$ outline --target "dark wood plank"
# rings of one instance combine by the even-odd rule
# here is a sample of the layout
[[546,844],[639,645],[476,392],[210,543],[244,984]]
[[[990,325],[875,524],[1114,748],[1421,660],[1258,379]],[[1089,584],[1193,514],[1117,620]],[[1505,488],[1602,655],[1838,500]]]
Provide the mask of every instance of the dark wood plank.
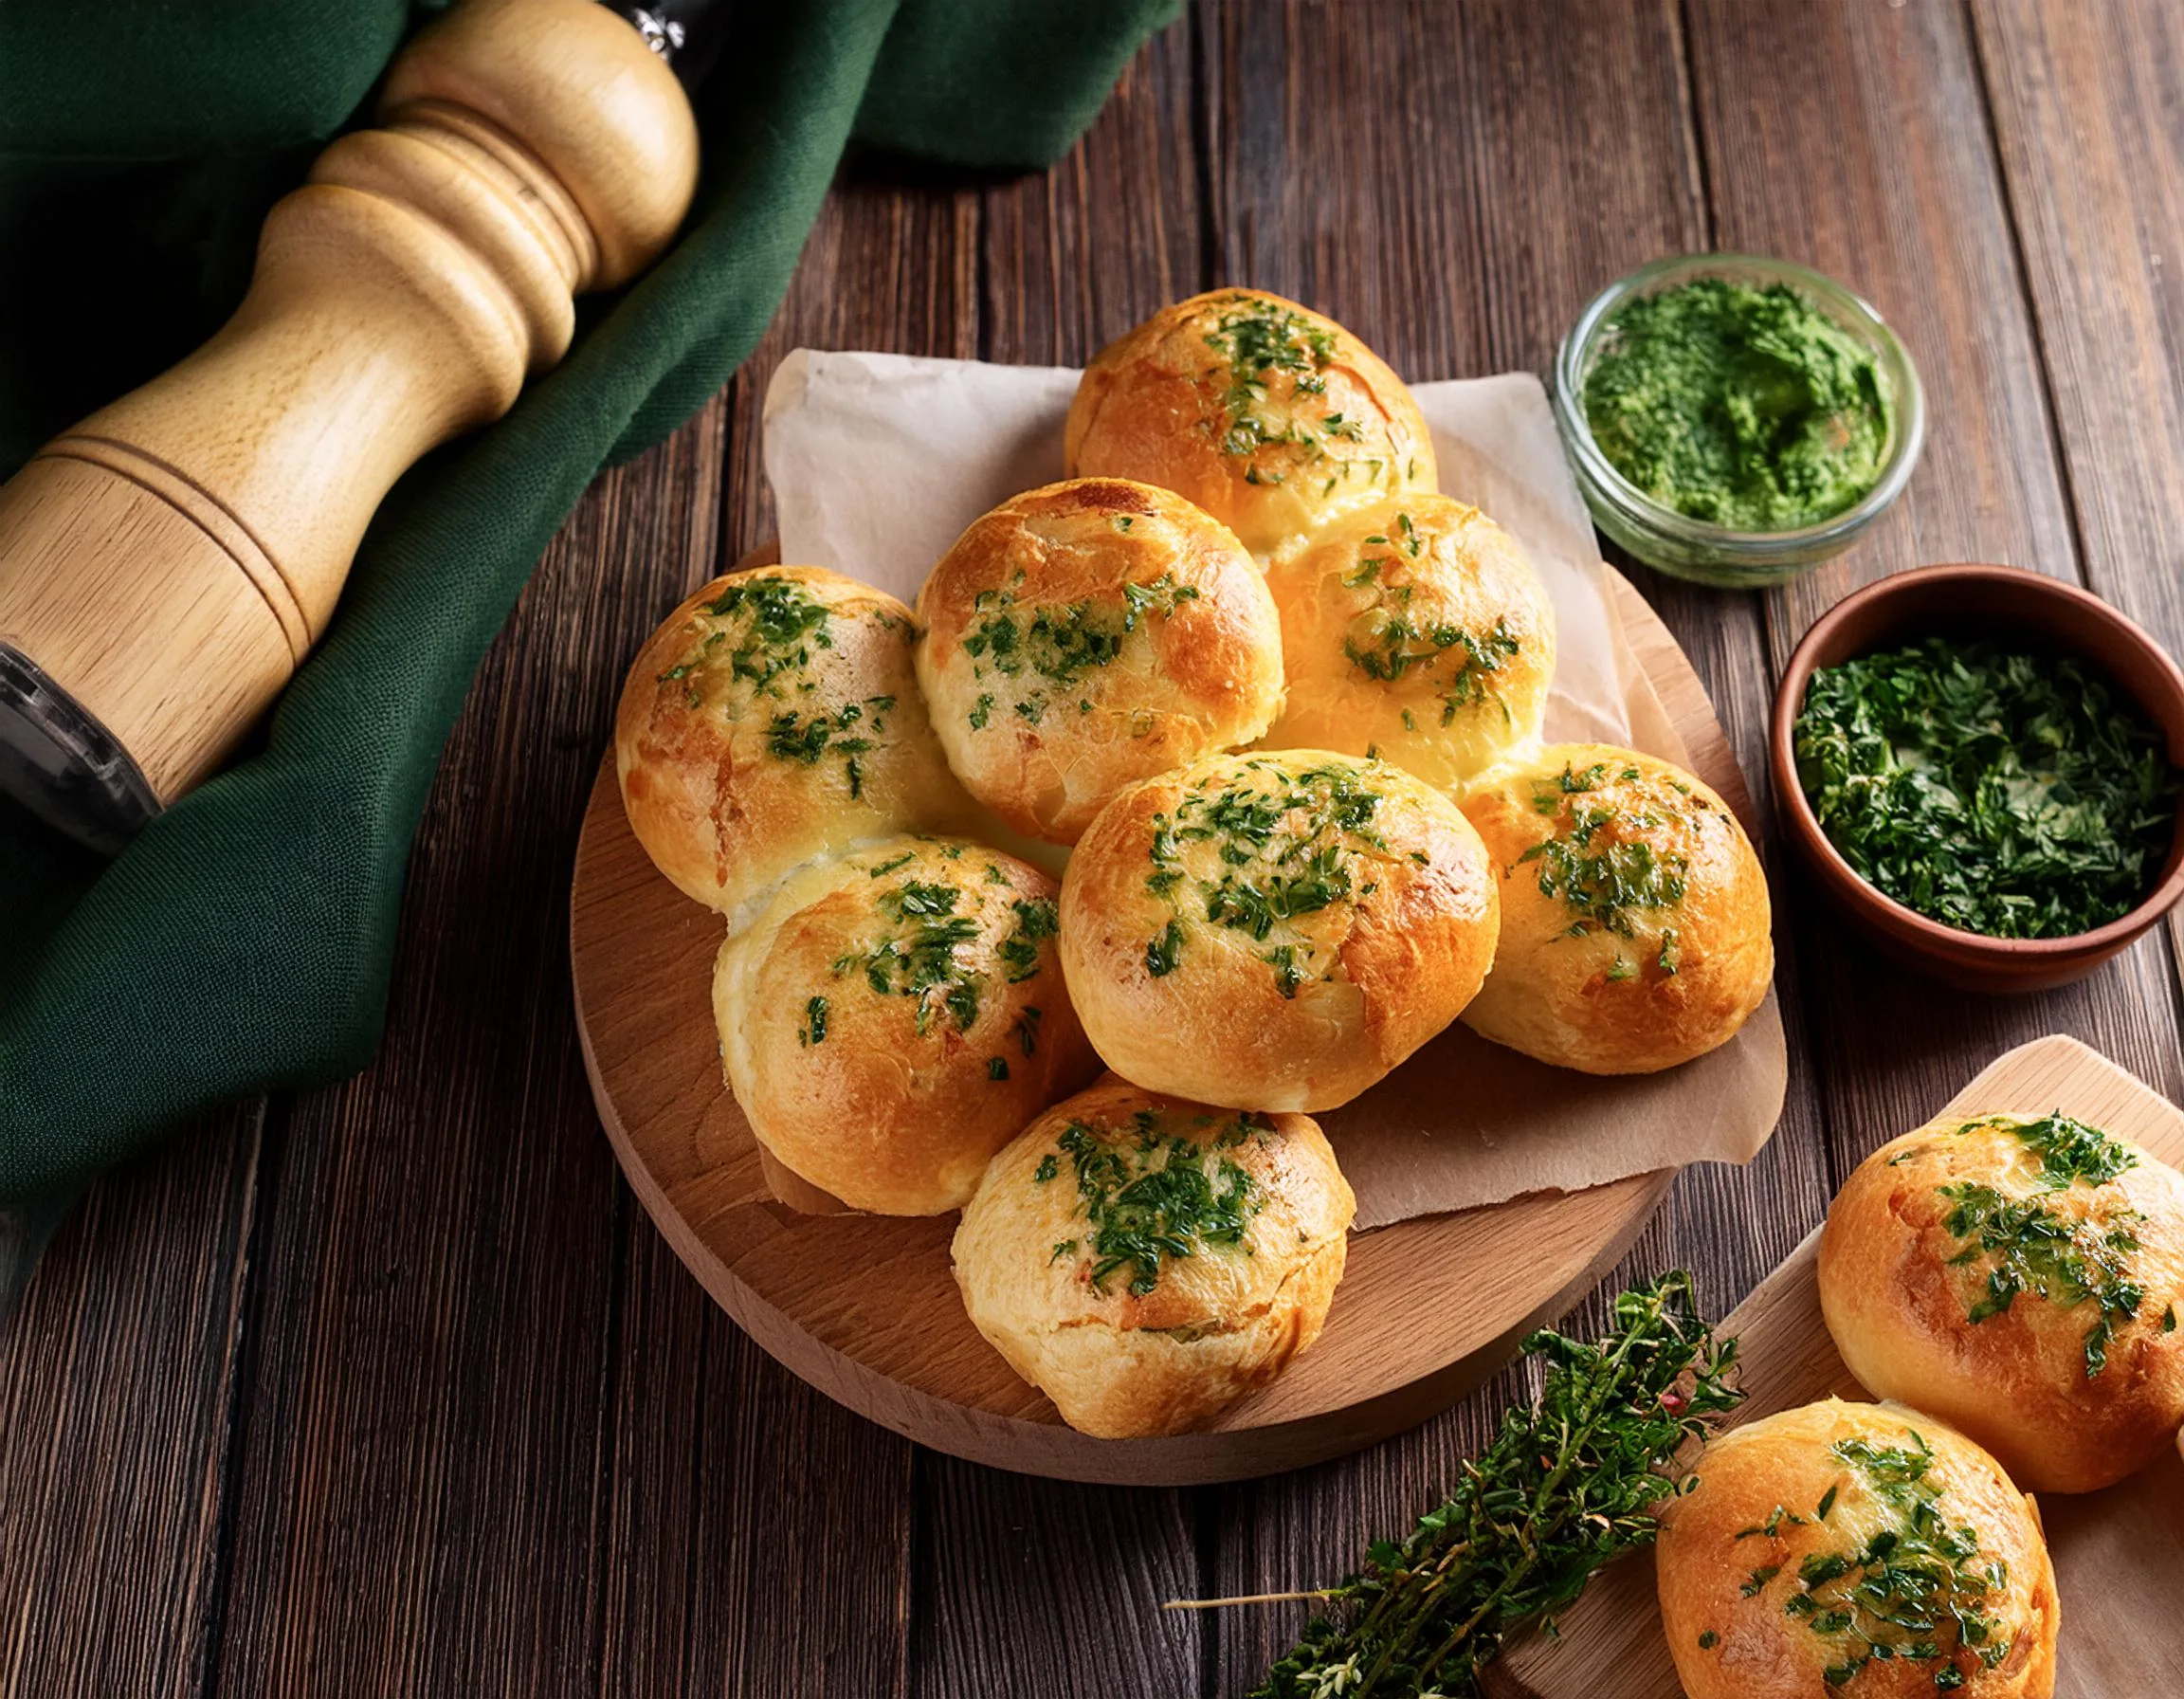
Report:
[[[1760,10],[1727,0],[1693,0],[1690,48],[1701,145],[1720,247],[1799,258],[1860,289],[1898,326],[1921,372],[1929,407],[1928,448],[1900,508],[1847,555],[1767,598],[1769,636],[1777,667],[1818,612],[1860,582],[1924,561],[1994,559],[2075,577],[2080,560],[2052,438],[2042,374],[1966,19],[1956,6],[1887,8],[1833,4]],[[2175,1051],[2171,980],[2163,940],[2152,939],[2082,986],[2033,997],[1952,996],[1879,960],[1845,934],[1794,874],[1776,888],[1794,922],[1833,1162],[1838,1176],[1878,1143],[1922,1120],[1996,1053],[2046,1032],[2073,1032],[2168,1091],[2184,1084]]]
[[654,616],[641,585],[711,551],[721,421],[718,406],[660,450],[599,482],[552,551],[482,671],[440,773],[414,851],[386,1044],[374,1067],[352,1083],[298,1100],[264,1234],[263,1336],[243,1394],[231,1577],[218,1687],[231,1691],[578,1693],[593,1688],[602,1629],[602,1460],[609,1454],[613,1322],[627,1201],[588,1099],[569,1013],[564,906],[573,837],[605,735],[619,671]]
[[[603,1690],[616,1694],[743,1692],[892,1694],[905,1690],[910,1634],[913,1447],[805,1388],[724,1318],[640,1215],[630,1230],[628,1297],[615,1354],[619,1412],[614,1451]],[[725,570],[774,531],[761,470],[759,421],[767,381],[792,347],[868,348],[966,357],[976,354],[976,195],[969,188],[906,180],[870,165],[847,171],[825,207],[782,308],[748,364],[728,388],[719,538],[647,589],[642,630],[706,574]]]
[[[1706,244],[1704,211],[1690,141],[1677,8],[1511,4],[1356,9],[1234,6],[1220,20],[1221,61],[1207,79],[1216,94],[1217,229],[1223,274],[1293,294],[1350,323],[1407,375],[1421,379],[1550,367],[1558,338],[1592,293],[1638,263]],[[1225,1595],[1307,1586],[1353,1568],[1367,1538],[1403,1525],[1435,1500],[1520,1382],[1506,1375],[1446,1417],[1356,1459],[1223,1491],[1214,1592]],[[1769,1150],[1748,1169],[1689,1172],[1608,1288],[1672,1265],[1695,1268],[1717,1312],[1730,1306],[1816,1219],[1829,1190],[1790,968],[1782,973],[1794,1062],[1786,1117]],[[1757,789],[1770,670],[1756,600],[1685,588],[1641,572],[1632,574],[1692,657]],[[1293,1635],[1306,1607],[1290,1605],[1226,1613],[1217,1620],[1217,1693],[1244,1691]],[[1596,1299],[1574,1324],[1596,1321]]]
[[[2018,229],[2089,587],[2148,627],[2172,652],[2184,652],[2184,114],[2175,94],[2184,83],[2184,19],[2174,7],[2138,5],[2089,8],[2030,0],[1977,0],[1973,9],[1997,141]],[[2184,947],[2184,923],[2171,920],[2172,943]]]
[[[1164,1489],[1109,1489],[1045,1484],[920,1452],[917,1473],[918,1548],[911,1690],[919,1694],[1181,1695],[1197,1690],[1202,1654],[1201,1624],[1192,1617],[1156,1617],[1157,1601],[1199,1586],[1199,1547],[1210,1495]],[[993,185],[981,195],[981,355],[1004,363],[1081,364],[1100,346],[1163,304],[1202,287],[1203,241],[1190,30],[1165,30],[1135,63],[1088,137],[1051,173]]]
[[155,1156],[103,1179],[57,1233],[17,1308],[0,1321],[0,1692],[27,1699],[55,1693],[195,1696],[220,1622],[223,1584],[219,1539],[230,1486],[223,1467],[245,1326],[245,1277],[259,1185],[262,1106],[256,1103],[221,1113]]

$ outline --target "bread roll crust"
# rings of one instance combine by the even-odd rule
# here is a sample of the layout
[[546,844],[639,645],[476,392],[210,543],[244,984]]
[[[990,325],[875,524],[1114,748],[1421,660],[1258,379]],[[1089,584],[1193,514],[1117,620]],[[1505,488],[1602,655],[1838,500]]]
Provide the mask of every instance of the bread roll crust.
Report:
[[[1665,1506],[1657,1552],[1657,1583],[1667,1644],[1689,1699],[1814,1699],[1842,1690],[1859,1699],[1932,1699],[1938,1673],[1953,1666],[1966,1699],[2049,1699],[2061,1607],[2036,1509],[1988,1453],[1946,1426],[1908,1408],[1829,1400],[1754,1420],[1709,1443],[1698,1460],[1696,1487]],[[1888,1553],[1868,1557],[1875,1535],[1895,1533],[1899,1562],[1920,1549],[1922,1518],[1928,1542],[1970,1531],[1976,1548],[1939,1560],[1949,1565],[1952,1597],[1992,1626],[1976,1645],[1960,1644],[1956,1623],[1945,1610],[1932,1634],[1889,1619],[1854,1592],[1862,1579],[1878,1573]],[[1863,1660],[1862,1633],[1884,1641],[1893,1655]],[[1929,1636],[1936,1654],[1913,1655]],[[1986,1567],[1998,1560],[2007,1568],[2000,1580]],[[1859,1665],[1837,1683],[1828,1675]]]
[[1120,786],[1260,738],[1279,706],[1283,687],[1282,637],[1274,604],[1257,566],[1227,527],[1169,491],[1119,479],[1078,479],[1015,496],[973,523],[933,570],[919,596],[918,673],[949,763],[970,792],[1023,834],[1070,845]]
[[[1822,1309],[1844,1361],[1867,1390],[1933,1411],[1988,1448],[2023,1487],[2077,1493],[2111,1485],[2148,1464],[2184,1422],[2184,1177],[2130,1142],[2102,1133],[2091,1147],[2052,1117],[1951,1115],[1892,1141],[1858,1165],[1830,1208],[1818,1254]],[[1994,1281],[2013,1288],[2012,1265],[2035,1280],[1998,1307]],[[2039,1215],[2028,1236],[2011,1230],[2025,1214]],[[2104,1181],[2092,1178],[2120,1161],[2130,1164]],[[2070,1171],[2089,1152],[2091,1173]]]
[[718,957],[713,997],[727,1079],[757,1139],[790,1169],[855,1208],[888,1215],[937,1215],[968,1200],[990,1157],[1047,1103],[1084,1085],[1099,1069],[1068,998],[1055,950],[1056,885],[1040,869],[967,840],[900,836],[803,869],[783,885],[749,929],[727,940]]
[[775,884],[793,868],[864,840],[904,831],[962,829],[973,807],[954,778],[927,720],[913,666],[911,612],[896,598],[823,568],[771,565],[717,578],[691,595],[654,631],[631,666],[619,703],[614,742],[619,784],[631,829],[659,869],[685,893],[742,924]]
[[[955,1272],[974,1324],[1024,1379],[1046,1391],[1069,1424],[1101,1438],[1174,1433],[1201,1426],[1237,1398],[1266,1384],[1317,1338],[1342,1270],[1355,1199],[1318,1124],[1301,1115],[1249,1115],[1144,1091],[1112,1076],[1043,1114],[992,1160],[954,1239]],[[1158,1255],[1153,1266],[1118,1254],[1089,1205],[1178,1161],[1202,1171],[1209,1194],[1235,1200],[1226,1227],[1183,1235],[1191,1253]],[[1158,1225],[1172,1229],[1182,1216],[1170,1212]]]
[[1474,507],[1438,495],[1415,493],[1369,504],[1331,521],[1307,545],[1271,565],[1267,578],[1280,615],[1288,691],[1283,714],[1265,740],[1273,747],[1320,747],[1359,755],[1372,751],[1441,789],[1454,790],[1518,747],[1538,740],[1555,664],[1556,631],[1553,606],[1523,551],[1504,530]]
[[1502,931],[1494,972],[1463,1016],[1482,1035],[1551,1064],[1597,1074],[1650,1072],[1676,1066],[1727,1042],[1764,998],[1773,974],[1770,899],[1764,873],[1743,830],[1721,799],[1697,777],[1655,758],[1602,744],[1567,744],[1515,758],[1485,776],[1465,797],[1464,812],[1482,836],[1502,880]]
[[1215,757],[1122,791],[1093,822],[1065,870],[1062,903],[1062,955],[1072,996],[1095,1047],[1111,1069],[1153,1089],[1231,1107],[1300,1112],[1334,1107],[1366,1089],[1447,1025],[1478,989],[1493,958],[1498,925],[1496,882],[1478,836],[1447,799],[1397,767],[1310,750]]
[[1300,304],[1262,291],[1228,287],[1167,306],[1099,354],[1083,374],[1065,425],[1065,466],[1067,475],[1134,478],[1175,491],[1226,523],[1262,558],[1336,514],[1378,496],[1438,487],[1429,432],[1407,387],[1373,352],[1343,327]]

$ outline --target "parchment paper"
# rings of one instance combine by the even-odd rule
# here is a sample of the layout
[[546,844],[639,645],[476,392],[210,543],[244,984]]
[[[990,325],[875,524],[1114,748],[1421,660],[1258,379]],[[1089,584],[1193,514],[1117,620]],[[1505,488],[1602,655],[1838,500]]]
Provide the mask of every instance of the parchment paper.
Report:
[[[1371,1092],[1321,1119],[1358,1199],[1358,1230],[1548,1189],[1574,1190],[1696,1160],[1748,1161],[1770,1137],[1783,1103],[1787,1057],[1773,993],[1738,1037],[1709,1055],[1662,1074],[1606,1080],[1549,1068],[1453,1027]],[[1074,370],[795,349],[778,367],[764,403],[764,466],[775,499],[783,560],[828,566],[913,602],[927,571],[970,522],[1010,495],[1060,478],[1063,420],[1080,375]],[[1412,386],[1432,432],[1443,490],[1483,508],[1524,545],[1556,609],[1558,660],[1544,727],[1551,741],[1595,740],[1627,745],[1689,766],[1690,756],[1636,663],[1611,603],[1589,517],[1566,466],[1543,387],[1530,373]]]

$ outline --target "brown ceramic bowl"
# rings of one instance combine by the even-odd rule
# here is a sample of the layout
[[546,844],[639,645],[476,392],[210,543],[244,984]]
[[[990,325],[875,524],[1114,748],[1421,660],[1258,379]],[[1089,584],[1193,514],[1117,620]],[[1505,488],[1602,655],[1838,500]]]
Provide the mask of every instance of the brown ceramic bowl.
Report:
[[1893,901],[1859,876],[1828,841],[1799,782],[1793,752],[1793,727],[1813,671],[1878,649],[1935,634],[1994,637],[2047,651],[2077,654],[2100,666],[2166,738],[2171,762],[2184,768],[2184,673],[2143,629],[2084,590],[2024,569],[1971,564],[1929,566],[1885,578],[1848,595],[1815,622],[1793,655],[1773,703],[1769,760],[1777,809],[1790,837],[1823,891],[1887,955],[1958,989],[2028,993],[2081,979],[2152,927],[2184,894],[2184,813],[2152,890],[2130,913],[2091,932],[2056,939],[2006,940],[1953,929]]

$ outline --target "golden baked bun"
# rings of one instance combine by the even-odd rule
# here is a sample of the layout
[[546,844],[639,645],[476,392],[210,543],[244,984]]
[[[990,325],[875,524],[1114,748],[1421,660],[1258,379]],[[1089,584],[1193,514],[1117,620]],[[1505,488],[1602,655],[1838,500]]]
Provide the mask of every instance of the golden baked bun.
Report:
[[1310,1112],[1336,1106],[1361,1093],[1448,1024],[1477,991],[1494,956],[1498,921],[1495,875],[1477,835],[1447,798],[1396,767],[1309,750],[1214,757],[1121,792],[1096,819],[1069,861],[1062,896],[1062,956],[1072,996],[1095,1048],[1111,1069],[1146,1087],[1239,1108]]
[[1169,491],[1115,478],[1060,483],[1012,498],[973,523],[933,570],[919,596],[918,673],[946,758],[968,790],[1025,835],[1072,845],[1109,797],[1125,784],[1260,738],[1282,697],[1282,632],[1259,568],[1227,527]]
[[718,578],[693,594],[653,633],[630,667],[619,704],[615,743],[620,789],[632,830],[659,869],[686,894],[729,915],[732,927],[792,868],[880,834],[964,826],[973,805],[953,777],[927,718],[914,674],[911,611],[892,596],[823,568],[773,565]]
[[1056,886],[1044,871],[971,841],[900,836],[800,870],[781,886],[752,926],[725,941],[717,960],[713,997],[727,1079],[756,1137],[785,1166],[855,1208],[888,1215],[931,1215],[962,1205],[991,1156],[1047,1104],[1085,1084],[1099,1069],[1071,1006],[1056,955]]
[[1442,496],[1415,493],[1374,503],[1332,521],[1303,548],[1271,565],[1267,578],[1280,617],[1288,692],[1282,716],[1265,740],[1272,746],[1327,748],[1354,754],[1375,753],[1439,788],[1453,790],[1522,744],[1537,741],[1555,665],[1556,630],[1552,604],[1522,551],[1509,535],[1478,509]]
[[1051,1108],[995,1156],[964,1213],[954,1240],[955,1273],[973,1322],[1020,1376],[1046,1392],[1070,1425],[1101,1438],[1172,1434],[1202,1425],[1233,1400],[1266,1384],[1317,1338],[1343,1267],[1355,1199],[1319,1126],[1305,1116],[1245,1114],[1151,1093],[1113,1077]]
[[1263,557],[1338,513],[1379,496],[1438,487],[1429,432],[1407,387],[1370,349],[1341,326],[1282,297],[1229,287],[1173,303],[1101,352],[1084,373],[1065,422],[1065,468],[1068,475],[1138,479],[1176,491],[1228,525],[1253,553]]
[[1906,1407],[1827,1400],[1752,1421],[1708,1444],[1696,1463],[1697,1486],[1664,1506],[1657,1549],[1657,1586],[1668,1645],[1687,1699],[1930,1699],[1940,1690],[1971,1699],[2048,1699],[2053,1690],[2060,1602],[2036,1508],[1987,1452],[1948,1427]]
[[1722,800],[1697,777],[1655,758],[1607,745],[1572,743],[1524,755],[1489,773],[1465,797],[1464,808],[1502,875],[1502,940],[1492,974],[1463,1017],[1480,1034],[1548,1063],[1597,1074],[1649,1073],[1684,1063],[1728,1041],[1763,999],[1773,975],[1770,900],[1764,873],[1743,831]]
[[1867,1390],[1928,1409],[1986,1446],[2027,1489],[2077,1493],[2109,1486],[2150,1463],[2184,1420],[2184,1176],[2130,1143],[2058,1113],[2041,1117],[1948,1116],[1884,1145],[1856,1168],[1830,1208],[1818,1253],[1821,1307],[1845,1363]]

